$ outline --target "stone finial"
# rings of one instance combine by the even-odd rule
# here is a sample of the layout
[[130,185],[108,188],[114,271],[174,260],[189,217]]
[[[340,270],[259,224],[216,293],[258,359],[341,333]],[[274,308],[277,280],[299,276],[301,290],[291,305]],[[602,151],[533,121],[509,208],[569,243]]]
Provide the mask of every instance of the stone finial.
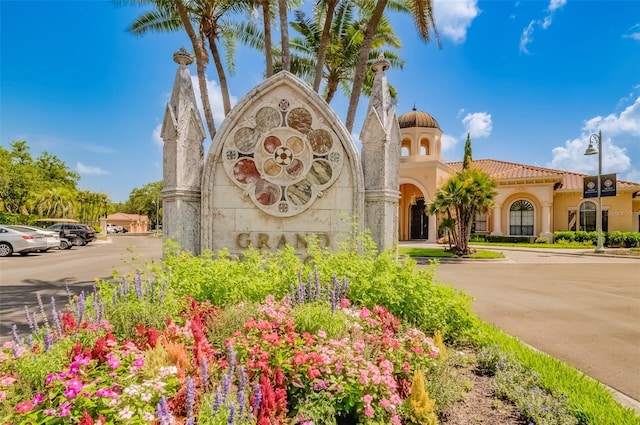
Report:
[[383,54],[380,54],[377,60],[373,62],[372,67],[372,68],[376,73],[380,72],[384,72],[390,68],[390,62],[385,58]]
[[173,54],[173,60],[177,63],[184,66],[190,65],[193,61],[193,60],[192,56],[188,53],[184,47],[181,47],[178,51]]

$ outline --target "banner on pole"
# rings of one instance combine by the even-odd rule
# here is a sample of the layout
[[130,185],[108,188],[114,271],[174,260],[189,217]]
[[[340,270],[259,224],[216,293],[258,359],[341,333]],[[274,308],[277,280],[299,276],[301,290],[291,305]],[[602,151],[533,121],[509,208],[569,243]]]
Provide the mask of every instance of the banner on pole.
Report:
[[[604,174],[600,176],[600,197],[616,196],[616,189],[617,183],[616,172],[611,174]],[[598,176],[587,176],[583,178],[583,198],[598,198]]]

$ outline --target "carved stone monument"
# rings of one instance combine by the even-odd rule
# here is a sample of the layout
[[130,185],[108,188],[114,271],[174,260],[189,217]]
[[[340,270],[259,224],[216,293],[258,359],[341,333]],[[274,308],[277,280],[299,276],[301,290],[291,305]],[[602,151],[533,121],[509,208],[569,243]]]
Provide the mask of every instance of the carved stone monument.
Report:
[[204,160],[203,151],[204,128],[198,112],[187,66],[192,59],[182,50],[173,56],[179,66],[171,99],[166,109],[162,132],[164,143],[164,238],[177,241],[183,248],[196,254],[227,248],[234,254],[250,247],[275,250],[291,244],[301,254],[306,250],[306,236],[316,234],[321,245],[335,250],[340,238],[351,234],[354,217],[361,229],[368,226],[380,251],[390,246],[397,240],[398,179],[400,135],[384,72],[389,65],[382,57],[374,66],[376,73],[373,93],[362,133],[364,168],[354,142],[342,122],[325,101],[304,82],[288,72],[279,72],[252,89],[229,113],[219,128]]

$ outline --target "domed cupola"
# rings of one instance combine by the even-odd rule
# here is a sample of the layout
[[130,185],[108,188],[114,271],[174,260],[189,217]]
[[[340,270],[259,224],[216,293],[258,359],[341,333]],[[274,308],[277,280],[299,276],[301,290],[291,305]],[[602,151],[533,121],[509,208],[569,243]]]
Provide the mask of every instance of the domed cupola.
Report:
[[440,129],[439,125],[435,118],[427,112],[421,111],[416,110],[415,105],[411,111],[403,114],[398,117],[398,121],[400,129],[407,128],[414,128],[418,127],[429,128],[435,128]]

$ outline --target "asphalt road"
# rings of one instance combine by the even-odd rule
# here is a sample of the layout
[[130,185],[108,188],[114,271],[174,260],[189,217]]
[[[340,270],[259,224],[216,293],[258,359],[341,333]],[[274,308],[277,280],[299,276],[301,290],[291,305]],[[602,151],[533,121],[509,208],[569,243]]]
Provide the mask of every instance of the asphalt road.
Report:
[[507,261],[442,263],[436,269],[439,280],[465,290],[475,298],[473,306],[479,317],[536,348],[568,363],[592,377],[636,400],[640,400],[640,260],[586,255],[565,255],[557,253],[506,250]]
[[[536,348],[571,364],[587,374],[636,400],[640,400],[640,260],[544,252],[504,250],[507,260],[440,264],[436,270],[439,280],[468,291],[475,299],[473,306],[480,317]],[[40,293],[46,306],[53,295],[60,306],[66,302],[65,284],[75,294],[91,290],[95,279],[110,279],[115,269],[121,274],[132,273],[144,263],[161,259],[161,239],[151,236],[112,235],[109,242],[99,242],[67,251],[55,251],[21,257],[0,258],[0,342],[9,339],[12,324],[17,322],[20,331],[27,331],[23,306],[28,305],[32,312],[38,310],[36,293]]]
[[72,294],[78,295],[83,291],[92,291],[96,278],[103,280],[112,278],[114,269],[122,275],[134,272],[146,262],[159,261],[161,257],[162,245],[161,238],[147,235],[140,236],[126,235],[110,235],[108,241],[96,241],[82,247],[74,247],[70,250],[51,250],[45,253],[31,254],[27,256],[16,255],[0,258],[0,341],[5,341],[10,338],[12,324],[17,324],[20,332],[28,332],[24,306],[29,307],[32,313],[39,310],[36,293],[39,293],[46,309],[53,295],[56,299],[56,306],[61,307],[67,303],[66,285]]

